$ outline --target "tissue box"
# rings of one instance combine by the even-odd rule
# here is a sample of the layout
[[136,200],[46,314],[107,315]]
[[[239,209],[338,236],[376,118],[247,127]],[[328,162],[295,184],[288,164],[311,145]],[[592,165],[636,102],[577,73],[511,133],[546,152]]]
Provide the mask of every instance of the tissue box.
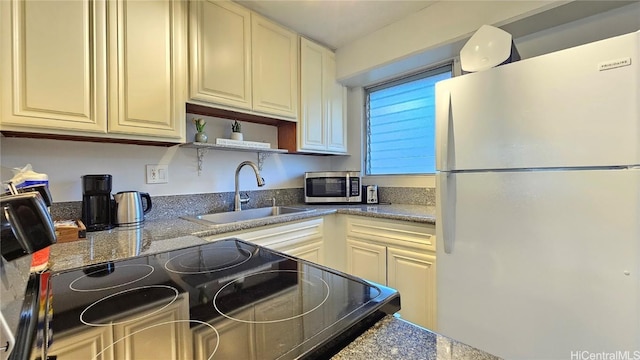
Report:
[[81,220],[63,220],[61,221],[54,221],[55,231],[57,239],[57,243],[61,243],[75,241],[81,238],[86,238],[86,228]]

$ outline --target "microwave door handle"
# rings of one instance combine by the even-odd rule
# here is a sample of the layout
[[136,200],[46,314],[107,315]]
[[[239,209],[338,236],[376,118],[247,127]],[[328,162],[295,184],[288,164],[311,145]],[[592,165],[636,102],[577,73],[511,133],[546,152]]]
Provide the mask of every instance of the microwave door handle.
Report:
[[351,193],[350,188],[351,183],[350,180],[350,176],[347,172],[346,177],[346,192],[345,196],[347,199],[349,198]]

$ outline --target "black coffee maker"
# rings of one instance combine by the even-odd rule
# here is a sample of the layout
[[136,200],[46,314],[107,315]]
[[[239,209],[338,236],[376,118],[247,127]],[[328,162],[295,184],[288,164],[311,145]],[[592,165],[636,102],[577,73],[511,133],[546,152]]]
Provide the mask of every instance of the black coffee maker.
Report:
[[113,214],[113,206],[111,197],[112,185],[112,176],[107,174],[102,175],[86,175],[82,176],[83,189],[82,220],[86,227],[87,231],[100,231],[110,229],[114,227]]

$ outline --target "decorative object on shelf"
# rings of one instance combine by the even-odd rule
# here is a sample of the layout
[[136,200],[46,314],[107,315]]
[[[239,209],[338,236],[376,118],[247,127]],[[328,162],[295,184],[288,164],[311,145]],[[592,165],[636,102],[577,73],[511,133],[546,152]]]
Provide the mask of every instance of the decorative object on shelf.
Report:
[[197,133],[195,135],[195,142],[206,143],[207,143],[208,139],[208,137],[204,130],[206,123],[202,118],[196,118],[198,119],[193,119],[193,121],[195,125]]
[[241,124],[236,120],[235,119],[233,125],[232,123],[232,128],[231,139],[233,140],[237,140],[242,141],[243,139],[243,135],[241,131]]

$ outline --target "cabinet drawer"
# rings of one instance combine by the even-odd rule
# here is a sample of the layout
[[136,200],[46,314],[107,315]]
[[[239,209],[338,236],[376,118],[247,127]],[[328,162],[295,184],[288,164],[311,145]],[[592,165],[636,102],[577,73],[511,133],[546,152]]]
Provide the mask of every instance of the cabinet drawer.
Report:
[[347,221],[346,234],[347,238],[357,238],[372,241],[380,242],[386,244],[395,245],[433,251],[436,251],[435,231],[435,227],[425,224],[421,224],[402,221],[397,221],[377,218],[373,219],[367,218],[360,216],[348,216]]
[[295,247],[306,243],[322,241],[324,234],[323,218],[314,218],[314,219],[275,225],[257,228],[257,230],[240,231],[221,234],[208,237],[204,240],[211,241],[229,238],[236,238],[254,243],[277,250]]

